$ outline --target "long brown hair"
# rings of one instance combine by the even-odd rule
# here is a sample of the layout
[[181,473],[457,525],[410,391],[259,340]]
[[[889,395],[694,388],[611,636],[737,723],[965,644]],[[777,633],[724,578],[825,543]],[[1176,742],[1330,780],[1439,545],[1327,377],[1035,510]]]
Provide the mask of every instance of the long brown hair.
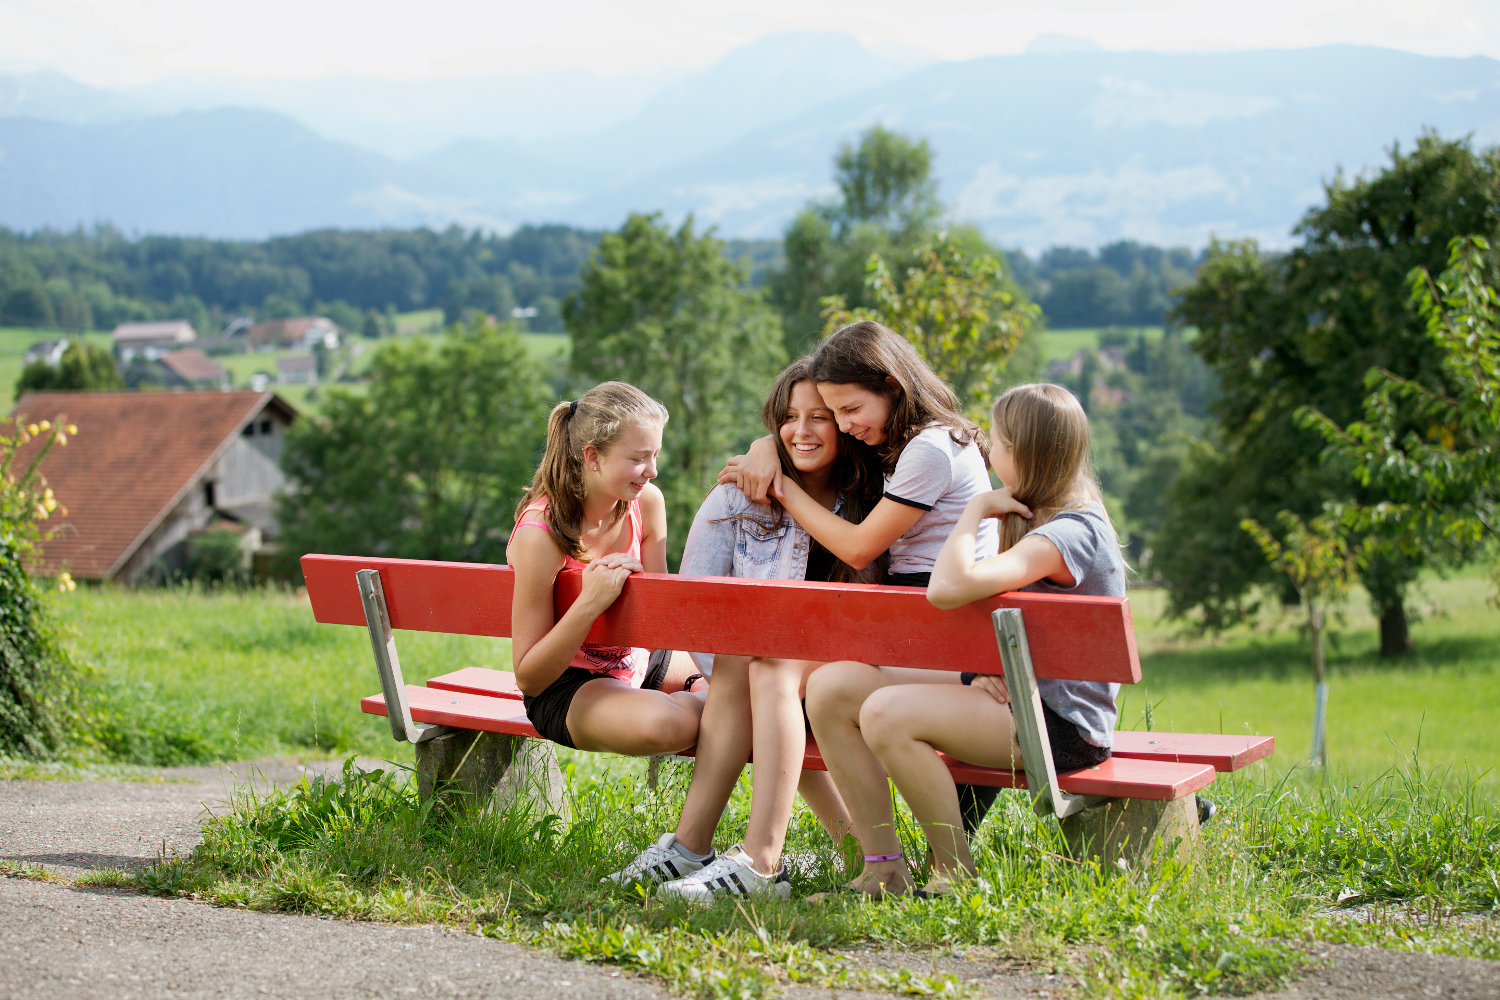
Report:
[[[830,482],[842,499],[844,518],[852,523],[860,523],[881,499],[883,486],[878,457],[875,448],[841,432],[837,434],[837,453],[830,473]],[[762,410],[762,421],[776,445],[783,475],[802,486],[802,478],[780,436],[780,428],[787,418],[793,389],[800,382],[813,382],[811,356],[804,356],[789,364],[773,382]],[[884,559],[873,562],[863,570],[856,570],[835,557],[830,582],[877,583],[884,577]],[[776,523],[779,527],[785,510],[771,497]]]
[[1029,531],[1047,522],[1062,511],[1096,504],[1102,509],[1102,496],[1092,468],[1089,421],[1077,398],[1067,389],[1054,384],[1023,384],[1010,389],[994,403],[991,415],[995,436],[1010,449],[1018,482],[1008,484],[1015,498],[1029,507],[1035,516],[1029,520],[1016,513],[1006,514],[1000,527],[999,551],[1008,550]]
[[812,355],[811,365],[814,381],[844,384],[854,384],[890,400],[890,413],[884,429],[884,440],[876,447],[885,475],[892,474],[902,450],[911,439],[933,422],[943,425],[957,445],[976,444],[987,459],[988,443],[977,425],[962,416],[954,391],[936,376],[909,342],[875,321],[862,321],[842,328],[822,343]]
[[[558,403],[549,416],[546,447],[531,484],[515,511],[518,522],[526,508],[540,499],[548,501],[545,516],[555,543],[565,554],[581,561],[585,551],[580,538],[585,495],[583,448],[592,444],[601,454],[607,452],[627,428],[649,424],[662,425],[668,421],[667,408],[627,382],[610,381],[595,386],[577,400]],[[620,499],[613,507],[611,526],[627,514],[630,503]]]

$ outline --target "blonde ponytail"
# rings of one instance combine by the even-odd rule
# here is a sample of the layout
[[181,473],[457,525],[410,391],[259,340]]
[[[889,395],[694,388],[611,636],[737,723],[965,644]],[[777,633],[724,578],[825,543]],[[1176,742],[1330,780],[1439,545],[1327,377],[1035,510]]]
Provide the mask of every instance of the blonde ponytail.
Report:
[[[544,515],[558,548],[574,559],[582,560],[585,551],[580,538],[586,490],[584,475],[584,448],[591,444],[601,453],[607,452],[627,427],[666,424],[669,413],[661,404],[628,383],[613,381],[599,384],[578,399],[557,404],[549,414],[546,447],[531,484],[515,511],[518,522],[527,507],[544,498],[548,506]],[[610,524],[617,523],[630,508],[627,501],[616,501]]]

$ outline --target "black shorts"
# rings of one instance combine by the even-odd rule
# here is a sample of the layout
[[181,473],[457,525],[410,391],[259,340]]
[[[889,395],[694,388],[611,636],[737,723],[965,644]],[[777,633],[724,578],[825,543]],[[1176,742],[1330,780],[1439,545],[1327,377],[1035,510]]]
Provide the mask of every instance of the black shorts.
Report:
[[[1043,701],[1043,714],[1056,772],[1063,773],[1101,764],[1111,756],[1111,749],[1096,746],[1088,742],[1075,724],[1059,715]],[[978,674],[964,671],[961,675],[961,682],[968,686]]]
[[[545,739],[563,746],[576,749],[566,722],[571,703],[578,689],[587,682],[607,676],[570,665],[538,696],[523,696],[523,706],[532,724]],[[642,685],[643,689],[659,690],[664,680],[672,655],[672,650],[659,650],[652,653],[645,678]]]

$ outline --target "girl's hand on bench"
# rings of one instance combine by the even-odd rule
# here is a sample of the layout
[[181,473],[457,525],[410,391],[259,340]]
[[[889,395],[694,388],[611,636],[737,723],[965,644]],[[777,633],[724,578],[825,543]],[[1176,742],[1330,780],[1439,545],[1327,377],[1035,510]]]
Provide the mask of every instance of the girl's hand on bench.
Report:
[[625,553],[610,553],[592,561],[582,572],[582,588],[579,601],[592,611],[595,617],[609,607],[618,598],[628,577],[634,572],[644,572],[644,568],[638,560]]

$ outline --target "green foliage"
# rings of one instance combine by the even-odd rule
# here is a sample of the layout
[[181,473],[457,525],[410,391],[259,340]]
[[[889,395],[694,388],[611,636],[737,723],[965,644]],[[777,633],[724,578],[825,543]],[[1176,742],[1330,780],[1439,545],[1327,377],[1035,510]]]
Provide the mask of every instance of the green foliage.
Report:
[[871,318],[907,338],[938,375],[956,391],[961,406],[974,420],[987,423],[987,411],[999,392],[1008,361],[1023,337],[1033,330],[1040,316],[1036,306],[1019,299],[997,257],[971,254],[943,238],[917,252],[918,263],[906,271],[905,280],[898,288],[884,259],[873,254],[867,265],[866,306],[849,309],[842,296],[834,295],[825,300],[825,336],[850,323]]
[[30,391],[103,391],[123,389],[126,383],[117,367],[112,353],[107,349],[75,340],[64,351],[56,367],[41,359],[31,363],[24,369],[16,386],[16,398]]
[[1008,251],[1008,263],[1022,289],[1040,305],[1050,327],[1161,326],[1179,288],[1191,282],[1198,257],[1186,247],[1166,249],[1124,240],[1099,247],[1098,253],[1071,247],[1053,247],[1032,262],[1023,251]]
[[779,323],[760,292],[746,287],[744,270],[724,256],[722,242],[708,234],[695,234],[691,217],[674,232],[657,216],[631,215],[618,233],[606,233],[582,272],[580,289],[563,307],[573,344],[571,363],[577,373],[595,382],[616,379],[634,384],[665,405],[669,411],[657,483],[667,498],[669,558],[675,566],[693,517],[724,459],[760,430],[759,412],[766,385],[784,363]]
[[[28,574],[24,563],[35,555],[37,543],[45,537],[40,525],[59,506],[38,471],[42,460],[53,446],[66,445],[68,431],[77,431],[43,422],[16,428],[13,436],[0,433],[0,754],[41,758],[55,755],[66,743],[77,720],[77,697],[81,671],[60,642],[52,611]],[[40,440],[20,468],[17,464],[20,447],[34,440]],[[66,572],[58,580],[64,592],[75,586]]]
[[[931,237],[941,210],[930,175],[932,154],[926,140],[913,140],[876,125],[862,134],[858,145],[842,144],[835,158],[835,177],[841,194],[838,200],[828,203],[812,202],[795,217],[784,233],[785,264],[770,277],[771,300],[782,315],[787,356],[799,356],[814,345],[822,328],[823,299],[840,294],[849,308],[874,305],[867,297],[866,264],[876,253],[899,273],[916,264],[918,248]],[[973,228],[958,228],[950,237],[971,254],[991,253],[982,236]]]
[[542,371],[513,330],[478,318],[449,330],[440,341],[408,337],[382,345],[371,362],[368,394],[328,389],[319,417],[298,422],[290,431],[282,466],[295,485],[278,502],[283,552],[293,559],[315,552],[472,561],[503,562],[513,508],[530,477],[531,463],[544,431],[548,389]]
[[[1174,612],[1200,611],[1202,624],[1218,628],[1239,620],[1253,608],[1253,586],[1271,581],[1270,570],[1250,538],[1236,529],[1246,517],[1266,523],[1282,508],[1310,518],[1329,500],[1346,500],[1369,506],[1391,499],[1378,479],[1360,486],[1321,461],[1324,437],[1298,420],[1299,407],[1313,405],[1341,428],[1359,417],[1366,371],[1380,366],[1437,392],[1451,395],[1440,351],[1409,302],[1404,280],[1413,267],[1441,268],[1450,238],[1500,230],[1500,148],[1475,153],[1465,141],[1448,142],[1425,134],[1409,154],[1394,149],[1390,164],[1379,174],[1350,183],[1340,176],[1327,186],[1327,205],[1311,210],[1296,230],[1304,243],[1284,257],[1265,257],[1252,241],[1213,244],[1195,283],[1187,288],[1174,316],[1199,330],[1194,346],[1219,378],[1218,432],[1211,446],[1194,452],[1171,494],[1173,512],[1157,541],[1162,571],[1171,584]],[[1404,651],[1407,590],[1422,562],[1370,559],[1360,575],[1386,625],[1387,653]],[[1198,561],[1193,545],[1212,535],[1241,538],[1216,543],[1218,558]]]
[[199,535],[193,536],[188,539],[185,572],[188,579],[205,583],[235,584],[248,582],[250,577],[249,553],[243,546],[243,536],[230,527],[213,527]]
[[[1427,324],[1427,333],[1440,350],[1450,395],[1377,367],[1367,373],[1364,418],[1343,429],[1313,407],[1304,411],[1305,422],[1323,433],[1330,446],[1329,457],[1345,461],[1362,487],[1377,486],[1389,499],[1376,505],[1352,509],[1353,521],[1400,556],[1414,560],[1454,558],[1485,551],[1484,542],[1500,540],[1500,315],[1500,301],[1487,242],[1480,236],[1451,240],[1447,269],[1435,283],[1425,269],[1415,269],[1410,277],[1413,299]],[[1490,545],[1492,579],[1500,598],[1500,550]]]

